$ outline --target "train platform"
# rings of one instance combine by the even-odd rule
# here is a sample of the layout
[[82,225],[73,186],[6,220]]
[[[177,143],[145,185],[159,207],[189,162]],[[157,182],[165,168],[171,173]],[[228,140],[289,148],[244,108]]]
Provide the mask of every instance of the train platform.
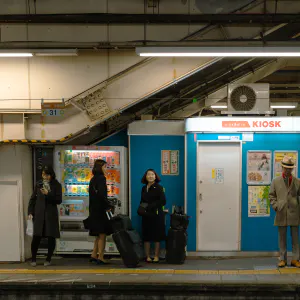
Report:
[[134,299],[138,295],[142,297],[135,299],[155,299],[154,296],[162,293],[171,297],[177,295],[188,296],[197,294],[204,296],[222,294],[230,295],[230,299],[234,299],[235,295],[249,295],[258,294],[275,297],[298,294],[300,290],[300,269],[289,267],[282,269],[277,268],[278,259],[274,257],[261,258],[245,258],[203,259],[188,258],[184,265],[170,265],[162,261],[157,264],[142,263],[140,267],[133,269],[129,269],[123,266],[122,261],[118,258],[109,259],[109,264],[99,266],[88,262],[88,257],[71,258],[55,257],[50,267],[43,267],[43,259],[38,260],[38,266],[34,268],[29,263],[13,264],[0,264],[0,297],[19,294],[24,299],[29,299],[30,295],[43,295],[41,299],[60,294],[60,300],[75,293],[77,298],[93,295],[100,299],[104,295],[114,295],[116,300],[122,295],[131,295],[129,299]]

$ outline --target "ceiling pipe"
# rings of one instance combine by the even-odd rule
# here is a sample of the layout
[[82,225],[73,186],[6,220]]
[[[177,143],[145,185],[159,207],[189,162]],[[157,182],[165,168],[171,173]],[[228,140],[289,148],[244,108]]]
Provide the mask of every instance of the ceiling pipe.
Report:
[[300,23],[300,17],[298,13],[292,14],[257,14],[253,13],[237,14],[156,14],[126,14],[104,13],[88,13],[86,14],[22,14],[0,15],[0,23],[5,24],[20,24],[24,23],[29,24],[188,24],[208,24],[212,25],[219,24],[244,24],[250,26],[257,26],[257,24],[266,24],[264,25],[287,23]]

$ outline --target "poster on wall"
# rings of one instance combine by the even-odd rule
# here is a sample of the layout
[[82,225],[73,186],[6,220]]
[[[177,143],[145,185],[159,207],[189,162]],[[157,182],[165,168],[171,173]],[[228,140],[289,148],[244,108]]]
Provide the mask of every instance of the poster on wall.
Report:
[[248,186],[248,217],[269,217],[270,215],[270,207],[269,194],[270,186]]
[[179,173],[179,151],[177,150],[162,150],[161,161],[162,168],[161,173],[163,175],[178,175]]
[[247,184],[250,185],[267,185],[271,183],[271,151],[248,151],[247,154]]
[[295,176],[297,176],[297,164],[298,152],[296,151],[274,151],[274,177],[276,177],[281,176],[282,172],[282,169],[281,162],[284,156],[288,156],[293,158],[295,162],[295,167],[293,170],[292,174]]
[[212,177],[214,184],[224,184],[224,169],[222,168],[215,168],[217,169],[212,169]]

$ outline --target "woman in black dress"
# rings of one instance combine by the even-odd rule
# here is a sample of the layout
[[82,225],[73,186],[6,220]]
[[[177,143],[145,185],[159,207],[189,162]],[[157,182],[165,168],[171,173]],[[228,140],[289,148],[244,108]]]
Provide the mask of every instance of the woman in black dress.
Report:
[[94,176],[91,180],[89,186],[89,224],[90,236],[96,236],[93,250],[90,261],[99,264],[105,264],[106,262],[104,259],[104,253],[106,241],[106,237],[110,232],[110,227],[108,218],[106,212],[110,211],[111,207],[107,200],[107,189],[105,173],[106,162],[100,159],[95,161],[94,166],[92,172]]
[[34,231],[33,232],[33,237],[31,245],[32,259],[31,265],[35,267],[36,265],[36,258],[40,242],[43,236],[48,238],[48,254],[44,266],[49,266],[51,263],[51,259],[55,249],[56,239],[60,237],[59,223],[57,205],[62,204],[62,186],[56,179],[55,172],[51,166],[44,166],[42,169],[42,180],[38,182],[30,199],[28,209],[28,218],[33,220]]
[[[145,173],[142,179],[142,183],[146,185],[142,187],[141,199],[141,203],[147,203],[147,215],[142,217],[142,232],[143,236],[146,259],[147,262],[159,262],[160,242],[165,240],[165,218],[163,210],[163,206],[166,204],[166,200],[165,196],[164,189],[160,184],[159,186],[160,179],[156,172],[152,169],[148,169]],[[155,243],[155,255],[153,260],[151,259],[150,254],[150,245],[151,241]]]

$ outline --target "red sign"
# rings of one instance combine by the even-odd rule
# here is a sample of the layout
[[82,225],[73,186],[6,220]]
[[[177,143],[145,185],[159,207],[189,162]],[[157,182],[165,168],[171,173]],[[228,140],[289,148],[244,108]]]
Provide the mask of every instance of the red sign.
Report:
[[65,108],[65,104],[60,102],[61,103],[42,103],[41,106],[42,109],[63,109]]

